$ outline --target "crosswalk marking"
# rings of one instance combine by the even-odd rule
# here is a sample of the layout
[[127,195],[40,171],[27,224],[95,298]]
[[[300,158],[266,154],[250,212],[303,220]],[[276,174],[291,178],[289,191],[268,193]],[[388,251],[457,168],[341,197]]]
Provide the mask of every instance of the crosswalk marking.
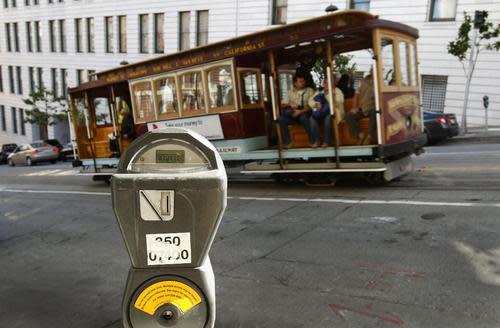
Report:
[[79,174],[78,170],[70,169],[56,169],[54,170],[44,170],[32,172],[24,173],[19,174],[19,176],[29,176],[27,177],[36,176],[73,176]]

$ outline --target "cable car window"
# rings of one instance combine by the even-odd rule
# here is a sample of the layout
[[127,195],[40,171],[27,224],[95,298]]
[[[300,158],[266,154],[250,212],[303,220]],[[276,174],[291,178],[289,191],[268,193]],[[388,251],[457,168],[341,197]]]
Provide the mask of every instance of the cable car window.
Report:
[[279,73],[280,92],[280,96],[281,102],[283,101],[290,90],[293,90],[293,79],[294,73],[289,72]]
[[233,82],[232,69],[230,65],[224,65],[211,68],[207,71],[208,85],[209,98],[210,104],[210,109],[221,108],[229,106],[233,109],[235,104],[234,97],[234,86]]
[[416,51],[414,44],[410,44],[409,59],[410,57],[410,67],[411,85],[413,86],[417,86],[418,84],[417,71],[416,54],[415,50]]
[[386,38],[382,38],[381,47],[382,47],[381,51],[382,59],[382,75],[383,81],[385,86],[396,86],[396,72],[394,64],[394,55],[393,40]]
[[109,102],[108,98],[104,97],[97,97],[93,99],[94,109],[95,107],[95,113],[96,125],[98,126],[102,126],[111,125],[111,114],[110,109]]
[[137,83],[132,86],[133,98],[134,98],[135,120],[137,122],[143,122],[147,120],[151,120],[155,118],[152,95],[153,95],[151,84],[149,81],[146,81]]
[[167,76],[169,77],[162,78],[155,81],[154,86],[155,86],[156,102],[159,116],[175,116],[178,112],[178,104],[176,82],[175,76]]
[[410,66],[408,62],[409,57],[408,59],[407,43],[400,40],[399,45],[399,60],[401,72],[401,80],[402,86],[408,86],[410,85],[409,78],[410,80],[410,75],[409,70]]
[[241,71],[240,75],[241,97],[243,105],[252,105],[261,103],[261,98],[259,84],[259,80],[258,71]]
[[182,74],[179,80],[181,89],[182,103],[182,114],[189,114],[198,112],[206,110],[204,95],[204,91],[201,71],[195,71]]

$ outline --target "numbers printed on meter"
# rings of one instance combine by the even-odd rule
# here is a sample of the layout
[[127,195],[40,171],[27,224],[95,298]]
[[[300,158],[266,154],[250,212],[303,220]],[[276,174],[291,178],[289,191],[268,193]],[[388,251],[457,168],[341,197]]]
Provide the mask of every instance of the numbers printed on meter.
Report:
[[161,234],[147,234],[146,238],[148,265],[158,265],[181,264],[191,264],[191,242],[190,233],[163,233]]

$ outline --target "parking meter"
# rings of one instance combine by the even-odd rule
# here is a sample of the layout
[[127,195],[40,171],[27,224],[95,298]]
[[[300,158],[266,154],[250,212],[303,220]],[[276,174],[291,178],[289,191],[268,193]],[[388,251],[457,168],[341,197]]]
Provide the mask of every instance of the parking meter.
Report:
[[215,287],[214,276],[208,253],[226,206],[227,180],[223,163],[217,151],[209,141],[197,133],[182,128],[168,128],[149,132],[135,140],[127,149],[120,160],[117,173],[112,177],[112,190],[113,208],[131,260],[130,268],[122,305],[123,325],[127,328],[178,327],[182,328],[215,327]]

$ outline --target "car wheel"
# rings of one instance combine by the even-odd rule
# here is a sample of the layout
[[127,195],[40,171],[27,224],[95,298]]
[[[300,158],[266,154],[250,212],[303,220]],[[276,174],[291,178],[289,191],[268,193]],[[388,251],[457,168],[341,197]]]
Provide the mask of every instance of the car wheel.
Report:
[[29,166],[33,166],[33,163],[31,158],[29,157],[27,157],[26,160],[26,165]]
[[58,161],[55,160],[51,160],[50,163],[54,164]]
[[10,166],[14,166],[15,165],[13,161],[11,160],[13,159],[9,159],[8,161],[8,165]]

